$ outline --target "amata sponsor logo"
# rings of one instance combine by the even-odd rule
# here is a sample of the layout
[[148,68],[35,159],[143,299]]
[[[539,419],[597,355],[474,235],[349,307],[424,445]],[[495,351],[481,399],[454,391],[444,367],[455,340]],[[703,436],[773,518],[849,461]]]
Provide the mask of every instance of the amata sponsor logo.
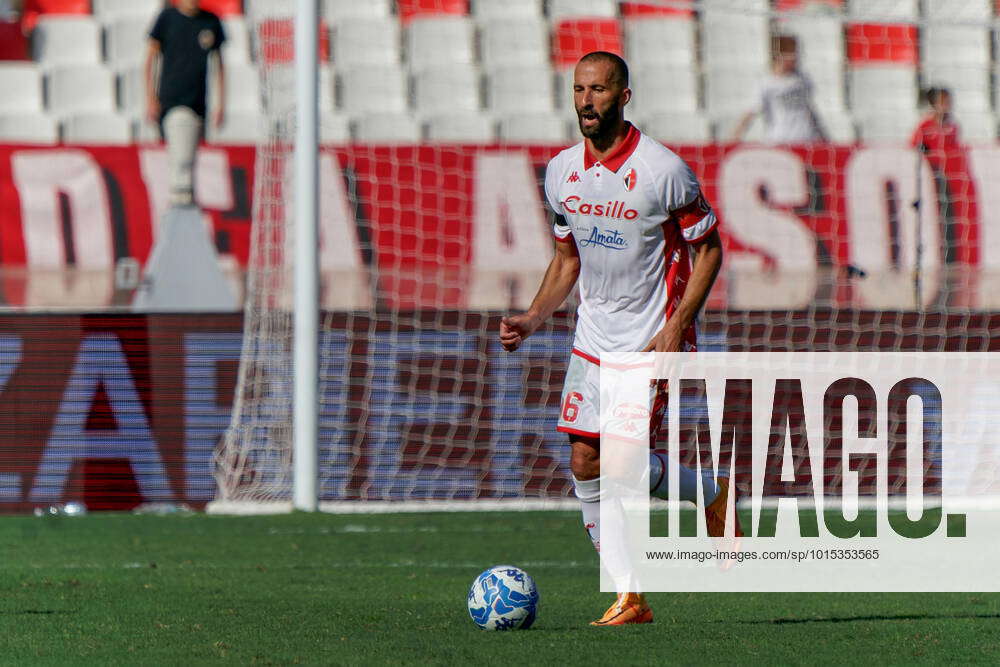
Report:
[[628,242],[619,231],[614,229],[602,230],[595,225],[591,230],[590,234],[588,238],[579,243],[583,247],[600,246],[606,248],[617,250],[627,249]]
[[635,220],[639,215],[637,210],[627,208],[625,202],[619,201],[611,201],[596,204],[591,202],[585,201],[578,195],[573,195],[566,198],[562,203],[563,208],[571,214],[587,215],[594,217],[603,217],[616,219]]

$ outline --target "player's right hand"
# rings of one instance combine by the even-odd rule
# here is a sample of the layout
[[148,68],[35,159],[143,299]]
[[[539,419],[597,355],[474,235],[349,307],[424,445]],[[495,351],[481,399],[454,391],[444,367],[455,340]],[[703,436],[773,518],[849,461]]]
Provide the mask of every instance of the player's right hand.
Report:
[[536,319],[532,316],[526,313],[524,314],[503,317],[500,326],[500,341],[505,350],[510,351],[514,351],[520,346],[524,339],[531,335],[538,326]]

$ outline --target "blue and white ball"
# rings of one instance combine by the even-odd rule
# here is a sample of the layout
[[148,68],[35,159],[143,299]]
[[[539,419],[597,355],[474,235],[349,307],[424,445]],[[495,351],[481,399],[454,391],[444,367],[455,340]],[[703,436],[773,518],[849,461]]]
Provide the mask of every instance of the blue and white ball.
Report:
[[490,568],[479,575],[473,582],[468,597],[468,606],[471,619],[483,630],[508,630],[529,628],[535,619],[539,597],[537,589],[532,577],[519,568],[509,565],[499,565]]

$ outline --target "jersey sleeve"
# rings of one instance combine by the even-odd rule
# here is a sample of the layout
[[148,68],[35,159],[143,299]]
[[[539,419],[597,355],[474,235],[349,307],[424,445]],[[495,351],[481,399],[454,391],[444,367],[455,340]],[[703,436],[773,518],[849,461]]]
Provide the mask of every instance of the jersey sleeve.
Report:
[[164,37],[164,33],[166,29],[166,20],[167,11],[163,10],[159,14],[150,31],[149,36],[151,38],[162,44]]
[[718,225],[718,220],[712,208],[703,195],[696,177],[687,164],[678,158],[676,167],[667,171],[663,187],[664,204],[672,220],[677,223],[686,242],[697,243],[705,239]]
[[221,21],[216,17],[214,29],[216,34],[215,44],[213,46],[213,50],[217,51],[221,50],[221,46],[226,42],[226,35]]
[[561,176],[561,172],[558,162],[554,159],[547,164],[544,187],[546,200],[553,219],[553,234],[557,241],[568,242],[572,241],[571,229],[564,217],[564,212],[558,197],[558,187]]

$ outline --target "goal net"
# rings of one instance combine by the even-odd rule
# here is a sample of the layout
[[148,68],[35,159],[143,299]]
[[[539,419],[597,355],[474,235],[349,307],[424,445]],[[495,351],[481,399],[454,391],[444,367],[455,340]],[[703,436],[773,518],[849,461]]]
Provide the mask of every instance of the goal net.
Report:
[[[320,300],[319,500],[326,508],[490,505],[557,506],[572,495],[565,435],[555,431],[566,364],[572,347],[574,298],[515,354],[503,354],[496,336],[501,315],[527,309],[552,254],[551,230],[541,187],[546,162],[579,138],[571,97],[572,67],[581,54],[598,49],[621,53],[629,60],[634,97],[626,117],[677,152],[693,168],[720,218],[727,260],[701,318],[700,350],[821,351],[992,350],[998,291],[993,289],[1000,240],[992,233],[991,183],[1000,172],[990,86],[991,1],[778,0],[474,2],[442,0],[356,3],[327,0],[321,21]],[[292,491],[292,236],[291,157],[294,134],[293,0],[246,0],[264,99],[266,132],[257,152],[252,249],[247,282],[243,349],[231,424],[216,452],[217,507],[289,505]],[[799,69],[811,83],[811,102],[824,135],[816,142],[775,143],[773,110],[757,100],[773,80],[773,37],[795,36]],[[925,125],[921,89],[949,88],[962,142],[943,136],[940,124]],[[732,136],[746,112],[756,112],[740,143]]]

